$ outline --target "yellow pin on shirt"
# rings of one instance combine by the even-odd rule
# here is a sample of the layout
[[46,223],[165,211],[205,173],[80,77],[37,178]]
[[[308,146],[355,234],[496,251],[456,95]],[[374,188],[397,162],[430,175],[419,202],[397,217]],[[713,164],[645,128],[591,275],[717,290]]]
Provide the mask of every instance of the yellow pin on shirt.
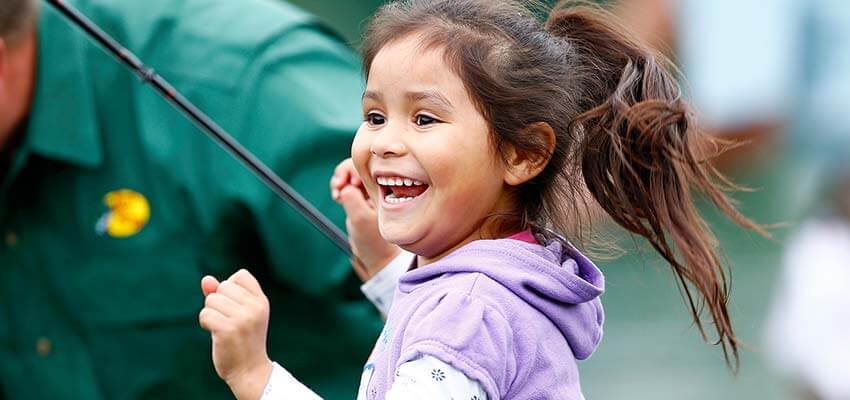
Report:
[[100,219],[97,224],[96,229],[99,234],[106,234],[112,237],[119,238],[124,238],[132,236],[141,231],[147,223],[150,217],[150,207],[146,198],[139,193],[128,189],[121,189],[107,193],[104,197],[104,203],[110,210],[105,213]]

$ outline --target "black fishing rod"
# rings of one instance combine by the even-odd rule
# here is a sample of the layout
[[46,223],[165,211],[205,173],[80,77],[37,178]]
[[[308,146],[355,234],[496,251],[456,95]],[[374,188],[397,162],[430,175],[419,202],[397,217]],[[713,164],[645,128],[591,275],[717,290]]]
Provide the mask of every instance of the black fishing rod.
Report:
[[240,161],[266,185],[309,221],[349,256],[353,255],[345,234],[267,166],[216,123],[187,99],[152,69],[143,64],[134,54],[122,46],[84,15],[63,0],[46,0],[53,6],[113,55],[127,66],[145,83],[149,84],[169,102],[182,112],[223,148]]

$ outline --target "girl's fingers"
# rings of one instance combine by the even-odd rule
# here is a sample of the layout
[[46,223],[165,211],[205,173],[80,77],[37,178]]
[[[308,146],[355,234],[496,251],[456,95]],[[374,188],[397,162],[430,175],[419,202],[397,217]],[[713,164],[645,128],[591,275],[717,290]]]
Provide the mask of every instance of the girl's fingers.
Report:
[[353,171],[353,163],[350,158],[343,161],[335,168],[332,179],[332,183],[338,188],[348,183]]
[[350,186],[343,189],[340,193],[339,202],[344,207],[347,217],[354,225],[359,226],[371,224],[375,223],[376,217],[368,199],[359,189]]
[[332,197],[334,200],[338,200],[340,191],[346,186],[348,185],[349,177],[347,176],[342,176],[336,175],[330,179],[330,188]]
[[212,293],[216,292],[219,285],[219,281],[214,277],[208,275],[203,277],[201,281],[201,288],[203,293],[205,297]]
[[335,175],[331,178],[330,183],[330,188],[333,189],[339,189],[344,186],[346,185],[347,178]]
[[215,310],[227,317],[232,317],[240,315],[241,306],[233,300],[219,293],[212,293],[205,298],[205,308],[210,308]]
[[228,322],[228,318],[217,310],[211,308],[205,307],[200,312],[198,317],[200,326],[207,331],[214,332],[225,326]]
[[349,185],[357,187],[365,191],[363,187],[363,181],[358,174],[354,166],[353,162],[350,158],[341,162],[336,168],[330,182],[330,188],[333,200],[339,200],[339,196],[342,189]]
[[249,292],[244,288],[240,286],[233,282],[226,280],[227,281],[221,282],[216,293],[218,293],[227,297],[237,303],[241,305],[245,304],[247,300],[256,296]]
[[240,286],[245,289],[249,292],[254,295],[264,295],[262,291],[261,287],[259,283],[246,269],[241,269],[231,276],[228,280]]

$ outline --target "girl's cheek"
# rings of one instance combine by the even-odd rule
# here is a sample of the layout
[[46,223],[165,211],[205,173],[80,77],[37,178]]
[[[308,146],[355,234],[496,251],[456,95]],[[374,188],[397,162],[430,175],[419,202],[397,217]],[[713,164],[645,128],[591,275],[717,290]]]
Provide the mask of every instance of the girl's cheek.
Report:
[[370,181],[370,173],[368,167],[369,160],[371,156],[371,141],[369,133],[364,133],[362,126],[356,134],[352,143],[351,154],[353,162],[358,174],[364,182]]
[[370,148],[370,143],[367,143],[368,141],[366,133],[363,132],[364,128],[365,127],[361,126],[356,133],[353,140],[351,148],[351,156],[355,163],[355,165],[358,161],[358,159],[362,159],[364,151],[368,155]]

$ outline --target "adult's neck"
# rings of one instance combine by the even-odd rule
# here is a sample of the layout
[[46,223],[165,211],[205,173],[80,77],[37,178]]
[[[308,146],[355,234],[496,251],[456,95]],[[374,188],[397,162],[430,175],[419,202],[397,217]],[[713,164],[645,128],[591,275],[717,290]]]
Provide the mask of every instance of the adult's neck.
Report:
[[10,118],[0,128],[0,151],[4,150],[7,145],[12,142],[13,136],[19,133],[21,127],[31,111],[36,79],[37,61],[37,35],[34,29],[31,33],[21,37],[16,41],[8,43],[3,61],[4,74],[7,94],[10,100],[7,105]]

